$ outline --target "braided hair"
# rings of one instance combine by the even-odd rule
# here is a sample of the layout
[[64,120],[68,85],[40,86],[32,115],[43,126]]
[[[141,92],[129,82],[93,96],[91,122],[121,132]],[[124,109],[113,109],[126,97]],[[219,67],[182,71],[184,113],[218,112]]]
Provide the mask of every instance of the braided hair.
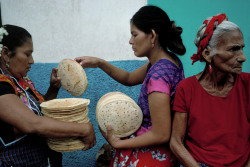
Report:
[[211,17],[207,18],[203,23],[203,24],[199,29],[197,33],[196,37],[194,41],[195,45],[198,47],[198,50],[196,54],[192,54],[194,55],[190,58],[193,60],[192,64],[199,60],[200,62],[204,61],[204,59],[202,55],[202,51],[208,46],[213,49],[215,49],[217,45],[218,45],[220,41],[220,37],[226,32],[236,30],[240,30],[240,28],[235,24],[229,21],[228,20],[226,15],[224,14],[218,14],[218,15]]
[[144,6],[137,11],[131,19],[131,23],[133,23],[136,27],[142,31],[147,34],[151,32],[153,29],[159,36],[159,42],[162,48],[166,51],[170,50],[171,51],[179,55],[184,55],[186,51],[186,49],[184,45],[183,44],[181,36],[182,31],[182,27],[176,27],[175,22],[170,20],[167,14],[163,10],[158,7],[154,6]]

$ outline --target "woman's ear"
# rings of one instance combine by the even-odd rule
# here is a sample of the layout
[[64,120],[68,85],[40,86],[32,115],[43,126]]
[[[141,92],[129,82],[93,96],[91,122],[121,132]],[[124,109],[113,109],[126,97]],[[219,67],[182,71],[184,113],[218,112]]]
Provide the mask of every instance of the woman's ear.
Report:
[[5,46],[3,46],[1,52],[1,56],[4,58],[5,62],[9,62],[9,49]]
[[202,52],[202,55],[203,57],[206,61],[207,62],[210,64],[212,60],[212,49],[210,47],[206,47]]
[[151,32],[152,36],[151,41],[152,45],[155,45],[157,37],[157,35],[155,31],[155,30],[152,29]]

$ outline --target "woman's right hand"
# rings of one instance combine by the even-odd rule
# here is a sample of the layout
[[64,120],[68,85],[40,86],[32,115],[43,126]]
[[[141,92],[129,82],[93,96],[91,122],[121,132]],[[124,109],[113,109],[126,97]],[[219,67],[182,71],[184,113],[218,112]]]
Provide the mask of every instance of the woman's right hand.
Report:
[[79,63],[83,68],[95,68],[99,67],[100,63],[102,59],[96,57],[84,56],[83,57],[79,57],[75,58],[75,61]]
[[[93,124],[89,122],[90,123],[86,123],[85,126],[87,125],[87,130],[88,129],[85,133],[84,131],[85,136],[81,138],[83,139],[82,140],[85,146],[82,150],[84,151],[89,149],[93,147],[94,145],[95,147],[96,141],[95,133],[93,128]],[[86,128],[86,127],[84,128],[85,130]]]

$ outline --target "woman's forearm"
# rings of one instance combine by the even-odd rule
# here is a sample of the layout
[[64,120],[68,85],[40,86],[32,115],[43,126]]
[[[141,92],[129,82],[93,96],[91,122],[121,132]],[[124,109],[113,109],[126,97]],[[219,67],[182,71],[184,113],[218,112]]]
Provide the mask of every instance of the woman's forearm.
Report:
[[121,143],[119,144],[120,141],[118,139],[118,143],[117,147],[120,148],[136,148],[154,146],[166,143],[168,143],[170,138],[171,130],[171,118],[170,101],[170,97],[168,94],[157,92],[151,92],[148,97],[150,113],[152,122],[152,126],[150,130],[143,134],[127,140],[121,140]]
[[72,137],[76,137],[79,139],[83,142],[85,147],[82,149],[85,150],[91,148],[95,145],[96,141],[95,134],[92,123],[79,123],[65,122],[59,121],[45,117],[39,117],[38,121],[33,124],[35,128],[33,128],[33,133],[43,137],[54,138]]
[[198,163],[192,156],[185,147],[182,143],[177,143],[179,142],[174,141],[174,139],[171,139],[170,143],[170,147],[172,151],[177,158],[181,163],[183,165],[186,167],[200,167],[200,165]]
[[188,118],[188,114],[187,113],[175,112],[173,122],[172,128],[173,126],[170,142],[170,148],[175,155],[181,163],[183,165],[186,167],[200,167],[200,166],[197,161],[196,161],[185,147],[184,144],[184,139],[186,134],[186,130]]
[[50,86],[47,91],[47,92],[44,96],[45,101],[52,100],[52,99],[56,99],[57,96],[59,91],[59,88],[54,88]]
[[[62,122],[51,118],[43,117],[35,115],[16,95],[9,94],[7,95],[0,96],[0,116],[1,120],[11,125],[16,128],[20,131],[26,134],[36,134],[48,137],[52,137],[77,136],[83,136],[87,134],[85,133],[88,133],[91,126],[89,125],[73,123]],[[8,110],[12,112],[12,114],[9,114]]]
[[136,136],[136,137],[123,140],[119,140],[119,142],[117,143],[111,143],[112,146],[117,149],[123,149],[134,148],[138,148],[154,146],[166,143],[169,141],[169,138],[165,137],[168,135],[159,135],[155,134],[151,131],[149,131],[139,136]]
[[28,133],[32,133],[37,134],[46,137],[84,137],[89,134],[93,127],[91,123],[82,124],[67,122],[58,121],[50,118],[44,117],[39,117],[36,122],[33,123],[34,128],[32,128],[32,130]]
[[124,85],[129,86],[137,85],[142,83],[146,75],[147,67],[148,63],[140,67],[134,71],[130,72],[127,71],[117,67],[113,65],[107,61],[103,59],[95,57],[83,56],[84,57],[79,57],[75,58],[75,62],[76,61],[84,68],[99,68],[109,75],[112,78],[118,82]]
[[120,68],[119,68],[104,60],[100,59],[100,62],[98,67],[104,71],[106,73],[112,78],[118,82],[125,85],[129,86],[133,85],[129,82],[129,72]]

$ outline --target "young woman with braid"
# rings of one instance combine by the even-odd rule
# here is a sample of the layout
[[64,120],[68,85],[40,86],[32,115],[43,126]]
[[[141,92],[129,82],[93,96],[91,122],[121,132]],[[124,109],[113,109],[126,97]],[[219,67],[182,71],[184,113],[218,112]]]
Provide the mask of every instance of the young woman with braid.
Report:
[[103,59],[92,57],[81,57],[74,59],[77,61],[85,68],[90,67],[94,68],[98,67],[107,73],[111,77],[122,84],[130,86],[142,84],[141,93],[139,97],[138,104],[141,108],[143,112],[143,121],[139,130],[127,139],[121,139],[112,135],[112,126],[104,136],[107,140],[116,150],[116,151],[109,166],[122,166],[153,167],[153,166],[162,167],[173,166],[174,162],[174,158],[168,146],[171,132],[171,110],[175,92],[176,86],[184,77],[182,64],[176,54],[183,55],[186,50],[182,42],[181,36],[182,30],[180,27],[176,27],[174,22],[170,20],[167,14],[160,8],[153,6],[144,6],[131,18],[131,33],[132,35],[129,41],[136,57],[147,57],[149,62],[132,72],[128,72],[112,65]]

